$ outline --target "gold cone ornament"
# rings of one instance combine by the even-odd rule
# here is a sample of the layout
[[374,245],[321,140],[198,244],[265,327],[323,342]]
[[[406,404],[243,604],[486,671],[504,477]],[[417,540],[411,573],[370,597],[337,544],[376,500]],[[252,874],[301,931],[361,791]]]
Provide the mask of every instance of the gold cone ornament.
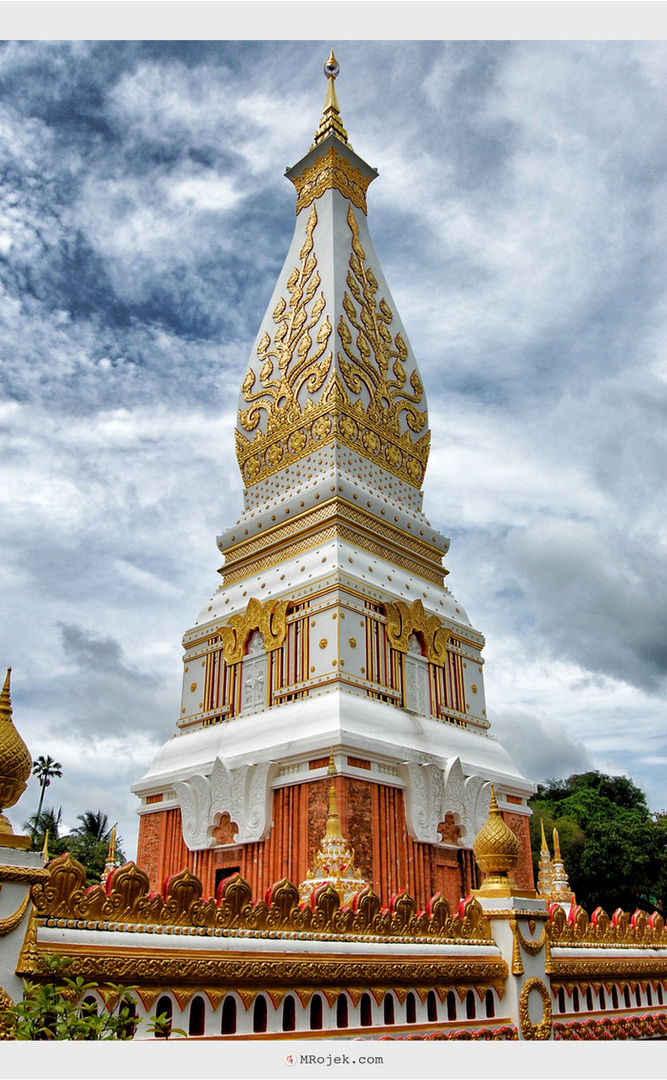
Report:
[[14,805],[19,799],[27,787],[26,781],[30,775],[32,764],[31,755],[13,723],[10,688],[10,680],[11,668],[8,668],[4,685],[0,697],[0,846],[24,849],[30,846],[30,837],[16,836],[9,821],[2,811]]
[[518,839],[504,821],[498,806],[493,786],[491,786],[491,798],[488,819],[478,833],[473,845],[473,850],[478,867],[487,875],[480,889],[475,891],[475,895],[492,896],[510,896],[517,892],[516,885],[510,875],[518,863],[520,847]]

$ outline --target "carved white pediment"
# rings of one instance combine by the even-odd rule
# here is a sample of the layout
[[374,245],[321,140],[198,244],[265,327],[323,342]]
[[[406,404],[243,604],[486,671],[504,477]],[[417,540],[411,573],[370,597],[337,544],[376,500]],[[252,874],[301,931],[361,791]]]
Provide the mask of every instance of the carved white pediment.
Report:
[[405,792],[407,828],[412,838],[420,842],[441,843],[441,837],[438,826],[450,812],[460,830],[460,841],[469,845],[487,818],[490,798],[490,784],[478,776],[465,776],[459,756],[449,760],[444,771],[433,763],[416,764],[408,762],[402,766],[402,773],[407,782]]
[[183,837],[190,850],[216,846],[216,839],[213,833],[223,814],[227,814],[238,829],[233,838],[235,843],[248,843],[264,839],[270,830],[272,762],[264,762],[257,765],[245,765],[229,771],[223,761],[217,756],[210,776],[195,774],[186,781],[174,782],[173,787],[181,808]]

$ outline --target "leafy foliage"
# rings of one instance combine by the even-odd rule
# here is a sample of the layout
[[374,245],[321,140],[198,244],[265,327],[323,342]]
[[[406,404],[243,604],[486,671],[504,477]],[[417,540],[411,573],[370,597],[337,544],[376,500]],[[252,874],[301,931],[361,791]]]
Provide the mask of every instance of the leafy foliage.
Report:
[[[21,1040],[125,1040],[133,1038],[135,1027],[135,1007],[131,994],[135,987],[124,988],[109,983],[108,989],[117,999],[113,1009],[100,1009],[91,993],[99,988],[97,982],[87,982],[80,976],[73,978],[65,975],[72,959],[53,954],[42,958],[49,973],[48,981],[41,983],[24,980],[24,997],[22,1001],[8,1009],[4,1017],[5,1037]],[[81,1000],[88,993],[88,1000]]]
[[667,820],[665,815],[651,816],[644,793],[630,780],[621,776],[611,777],[596,771],[571,776],[566,780],[551,780],[540,786],[532,799],[531,840],[536,874],[541,843],[540,821],[542,819],[550,848],[553,827],[558,828],[561,851],[571,886],[579,903],[590,912],[600,905],[611,914],[618,907],[631,911],[638,907],[647,910],[662,909],[667,883]]
[[38,777],[41,789],[39,803],[36,818],[39,819],[42,809],[46,789],[50,784],[52,778],[62,776],[62,765],[49,756],[40,755],[37,760],[32,762],[32,773]]

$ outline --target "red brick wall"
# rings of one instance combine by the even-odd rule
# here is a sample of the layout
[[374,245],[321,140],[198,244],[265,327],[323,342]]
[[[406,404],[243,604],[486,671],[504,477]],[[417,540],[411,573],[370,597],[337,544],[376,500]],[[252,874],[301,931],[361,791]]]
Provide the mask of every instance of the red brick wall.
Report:
[[519,862],[512,876],[521,889],[534,889],[534,883],[529,824],[529,817],[512,813],[502,810],[503,819],[519,840],[520,846]]

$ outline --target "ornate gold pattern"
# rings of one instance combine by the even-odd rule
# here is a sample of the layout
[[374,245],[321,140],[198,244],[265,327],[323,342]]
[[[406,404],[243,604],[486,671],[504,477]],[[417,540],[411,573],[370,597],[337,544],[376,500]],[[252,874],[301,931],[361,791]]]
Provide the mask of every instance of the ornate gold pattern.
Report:
[[4,918],[0,919],[0,937],[6,936],[17,928],[23,920],[26,914],[30,900],[30,894],[28,891],[23,901],[13,914]]
[[554,1040],[615,1040],[657,1038],[667,1038],[667,1015],[662,1013],[631,1017],[607,1017],[599,1019],[575,1020],[571,1022],[556,1022],[553,1026]]
[[13,1039],[13,1019],[8,1011],[14,1004],[9,994],[0,986],[0,1041]]
[[23,844],[24,838],[15,836],[10,823],[2,812],[16,803],[27,787],[26,781],[30,775],[32,764],[31,756],[23,740],[13,724],[10,688],[11,668],[8,668],[3,688],[0,694],[0,846],[20,847],[29,846],[29,839]]
[[[521,946],[528,955],[533,956],[538,955],[542,948],[546,945],[548,950],[549,944],[546,926],[543,927],[540,937],[537,941],[524,938],[520,927],[516,918],[512,917],[510,920],[510,926],[513,936],[512,974],[516,976],[522,975],[524,972],[521,956]],[[534,926],[534,922],[531,919],[531,925]]]
[[663,917],[655,911],[650,917],[644,911],[638,911],[632,916],[620,910],[616,911],[611,919],[601,907],[597,908],[590,919],[584,909],[577,905],[569,919],[561,905],[554,905],[550,911],[550,922],[546,927],[552,946],[567,947],[574,945],[614,946],[623,945],[636,947],[645,946],[650,948],[667,947],[667,933]]
[[518,839],[504,821],[497,803],[494,789],[492,784],[489,817],[475,839],[473,846],[473,851],[478,865],[487,876],[479,892],[480,895],[511,895],[514,889],[514,884],[509,874],[517,865],[520,847]]
[[311,907],[301,908],[298,888],[286,879],[274,884],[267,899],[253,903],[249,884],[237,873],[225,880],[218,903],[211,898],[202,901],[202,882],[187,870],[171,877],[165,887],[165,898],[149,892],[149,880],[145,872],[131,862],[114,870],[105,887],[95,886],[85,890],[85,870],[68,852],[51,861],[48,867],[48,882],[34,886],[32,892],[35,910],[41,918],[55,924],[62,920],[74,927],[94,929],[99,922],[106,929],[121,925],[183,928],[184,932],[196,928],[288,933],[324,933],[328,936],[342,935],[352,939],[357,935],[400,940],[415,938],[427,941],[453,941],[488,942],[492,940],[489,924],[476,900],[466,902],[463,914],[451,915],[448,903],[441,894],[435,894],[424,912],[417,912],[415,901],[405,892],[398,893],[388,909],[383,909],[379,897],[368,886],[357,895],[354,907],[341,907],[338,893],[329,884],[317,892]]
[[[316,335],[317,347],[313,356],[310,331],[317,324],[326,304],[322,293],[314,300],[320,282],[312,235],[318,218],[314,206],[310,213],[299,267],[295,267],[287,283],[290,294],[289,306],[282,297],[272,315],[278,326],[272,342],[265,332],[256,351],[262,366],[259,374],[262,390],[254,391],[256,375],[250,367],[241,389],[250,408],[239,412],[239,427],[250,433],[259,426],[261,410],[267,413],[266,432],[258,431],[251,441],[240,429],[236,431],[237,457],[246,484],[254,484],[284,467],[288,459],[294,462],[335,439],[419,489],[421,485],[429,453],[430,431],[425,432],[415,442],[409,432],[419,435],[426,425],[427,413],[416,408],[423,398],[423,386],[415,368],[410,377],[410,389],[406,389],[407,348],[399,332],[393,341],[387,328],[394,316],[384,299],[376,301],[378,283],[371,269],[365,266],[365,252],[358,238],[359,228],[351,205],[347,215],[352,235],[352,249],[343,304],[345,315],[341,314],[337,332],[347,359],[337,353],[341,374],[334,370],[316,403],[312,396],[321,389],[332,363],[331,352],[322,360],[332,328],[326,315]],[[298,400],[300,395],[309,394],[305,406]],[[280,378],[275,378],[274,361],[278,362]],[[353,405],[344,385],[356,396]],[[353,329],[357,332],[355,343],[359,356],[353,349]],[[391,361],[393,378],[387,378]],[[365,408],[361,396],[369,398]]]
[[[519,1001],[519,1015],[521,1034],[525,1040],[546,1040],[551,1038],[552,1033],[553,1021],[551,1001],[548,989],[537,976],[526,979],[521,990]],[[543,1018],[537,1025],[531,1021],[529,1010],[529,998],[532,991],[539,993],[543,1003]]]
[[262,605],[256,598],[251,598],[245,612],[232,615],[227,624],[220,627],[219,633],[223,643],[223,655],[227,664],[237,663],[242,659],[249,634],[258,629],[263,634],[266,652],[270,652],[280,647],[284,641],[287,627],[286,618],[289,601],[277,601],[269,600]]
[[346,158],[338,153],[335,147],[331,146],[325,153],[304,169],[300,176],[291,178],[297,192],[296,215],[327,190],[336,189],[367,215],[367,205],[366,196],[367,190],[374,177],[367,177]]
[[7,865],[0,865],[0,882],[6,882],[12,884],[33,884],[39,882],[46,882],[49,878],[49,872],[48,868]]
[[441,667],[445,664],[447,656],[447,644],[452,632],[447,629],[436,615],[427,615],[421,600],[415,600],[411,606],[403,601],[385,603],[387,622],[387,634],[390,645],[401,652],[407,653],[409,636],[416,631],[423,634],[429,661]]

